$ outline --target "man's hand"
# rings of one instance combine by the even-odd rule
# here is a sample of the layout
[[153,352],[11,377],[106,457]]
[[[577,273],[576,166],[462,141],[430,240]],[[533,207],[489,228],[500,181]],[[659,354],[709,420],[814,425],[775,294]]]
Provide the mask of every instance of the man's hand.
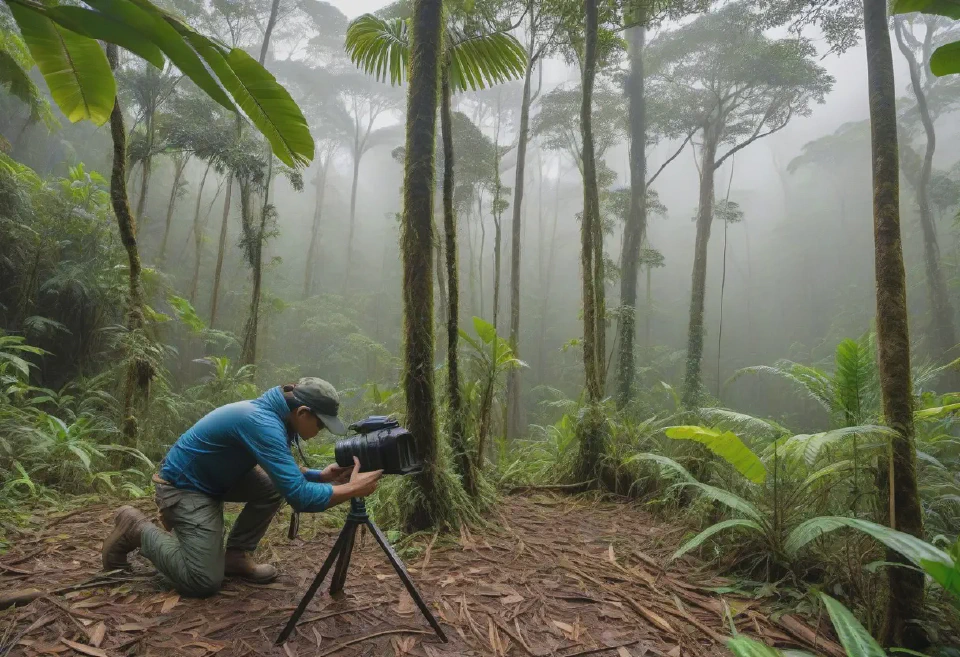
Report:
[[383,473],[383,470],[379,470],[361,473],[360,471],[361,465],[358,458],[354,456],[354,465],[350,472],[349,482],[333,486],[333,494],[326,508],[332,507],[354,497],[366,497],[374,492]]
[[335,462],[324,468],[321,472],[321,482],[332,484],[343,484],[349,482],[353,468],[348,466],[344,467],[338,466]]

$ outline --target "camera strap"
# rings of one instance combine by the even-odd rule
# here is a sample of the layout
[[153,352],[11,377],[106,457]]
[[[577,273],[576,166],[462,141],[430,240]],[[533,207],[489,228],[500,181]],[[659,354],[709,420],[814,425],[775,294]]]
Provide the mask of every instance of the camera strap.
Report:
[[[291,514],[290,523],[288,531],[288,540],[293,540],[297,537],[299,529],[299,512],[293,510]],[[292,441],[301,457],[304,466],[309,467],[309,463],[305,454],[302,448],[299,435],[295,435]]]

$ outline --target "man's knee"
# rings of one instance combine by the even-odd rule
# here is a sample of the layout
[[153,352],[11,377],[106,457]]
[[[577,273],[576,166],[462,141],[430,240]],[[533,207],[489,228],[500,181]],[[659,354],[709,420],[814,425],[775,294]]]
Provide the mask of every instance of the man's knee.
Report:
[[223,578],[223,573],[200,572],[192,574],[188,581],[177,587],[179,592],[184,596],[202,598],[209,597],[215,594],[221,589]]

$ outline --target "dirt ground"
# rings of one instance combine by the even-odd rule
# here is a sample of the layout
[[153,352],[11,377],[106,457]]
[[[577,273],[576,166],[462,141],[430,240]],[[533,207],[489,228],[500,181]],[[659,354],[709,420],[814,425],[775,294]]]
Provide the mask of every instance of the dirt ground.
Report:
[[[740,632],[780,647],[802,648],[834,657],[842,655],[837,645],[793,615],[769,618],[759,602],[711,592],[726,581],[687,560],[662,568],[684,533],[629,504],[584,502],[570,497],[539,493],[506,498],[484,533],[462,532],[459,541],[425,539],[421,550],[406,561],[410,573],[450,640],[445,645],[432,633],[369,533],[357,540],[343,598],[334,601],[322,587],[283,648],[273,643],[319,568],[338,531],[304,523],[300,535],[316,535],[308,540],[287,541],[279,520],[265,553],[283,572],[277,583],[259,587],[227,580],[221,593],[207,600],[180,599],[139,555],[134,574],[105,576],[100,571],[100,545],[112,522],[113,508],[95,506],[36,520],[36,528],[13,538],[13,548],[0,558],[0,594],[33,587],[46,593],[23,606],[0,611],[0,656],[44,654],[202,656],[284,655],[288,657],[493,655],[578,657],[591,654],[621,657],[709,657],[728,654],[721,644],[731,635],[726,609]],[[155,514],[150,501],[137,504]]]

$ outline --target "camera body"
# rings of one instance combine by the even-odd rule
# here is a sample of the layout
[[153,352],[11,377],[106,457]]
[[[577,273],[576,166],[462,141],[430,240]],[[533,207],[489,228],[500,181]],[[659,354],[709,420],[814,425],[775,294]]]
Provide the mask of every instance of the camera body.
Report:
[[335,460],[340,467],[352,467],[354,455],[359,459],[362,473],[382,469],[385,474],[402,475],[413,474],[422,471],[422,462],[417,451],[413,435],[399,424],[394,418],[386,416],[371,416],[348,426],[356,435],[335,442]]

